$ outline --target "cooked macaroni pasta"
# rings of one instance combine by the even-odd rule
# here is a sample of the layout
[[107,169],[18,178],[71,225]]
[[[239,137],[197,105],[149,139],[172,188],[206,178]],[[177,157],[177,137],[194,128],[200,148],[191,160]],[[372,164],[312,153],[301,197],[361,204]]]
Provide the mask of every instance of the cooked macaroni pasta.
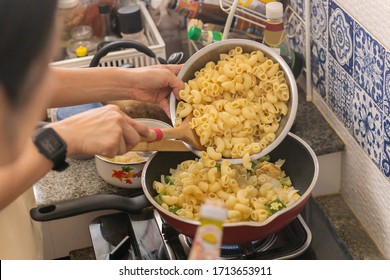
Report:
[[[180,91],[179,95],[182,100],[177,105],[175,126],[181,125],[183,119],[192,113],[193,118],[190,124],[200,138],[200,143],[207,148],[208,163],[213,164],[222,157],[229,158],[241,158],[246,154],[252,155],[264,149],[275,140],[280,121],[288,112],[289,88],[286,82],[285,76],[278,63],[275,63],[259,50],[248,53],[244,53],[241,47],[232,48],[228,53],[220,54],[220,60],[216,62],[208,62],[205,67],[196,72],[193,79],[186,82],[184,89]],[[227,144],[231,141],[235,141],[236,143]]]
[[174,169],[170,170],[170,175],[162,176],[161,182],[155,181],[152,186],[158,194],[154,198],[162,207],[178,215],[192,219],[199,219],[199,207],[206,199],[214,199],[222,201],[228,210],[228,217],[227,222],[250,221],[262,222],[279,210],[286,207],[299,198],[298,190],[293,187],[290,179],[281,168],[284,161],[280,160],[274,163],[269,162],[269,157],[265,156],[259,160],[246,162],[244,164],[234,165],[228,160],[223,160],[214,167],[207,167],[207,159],[202,158],[194,160],[187,160],[181,163]]
[[134,152],[130,151],[122,155],[118,155],[112,158],[108,158],[108,160],[115,162],[124,163],[132,163],[143,162],[147,160],[136,152]]

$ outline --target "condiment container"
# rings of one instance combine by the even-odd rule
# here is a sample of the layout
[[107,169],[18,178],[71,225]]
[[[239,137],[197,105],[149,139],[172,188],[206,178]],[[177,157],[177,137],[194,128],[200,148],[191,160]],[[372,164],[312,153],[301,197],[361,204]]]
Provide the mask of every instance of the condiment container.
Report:
[[200,42],[203,46],[222,40],[222,32],[216,31],[210,31],[204,30],[196,26],[192,26],[189,30],[187,35],[190,40],[196,41]]
[[293,73],[295,78],[298,78],[302,72],[304,63],[304,59],[303,55],[296,52],[290,47],[286,39],[286,32],[284,26],[284,19],[283,4],[279,2],[271,2],[266,4],[266,16],[267,20],[265,26],[263,41],[264,44],[274,49],[287,63],[291,69]]
[[224,206],[222,201],[214,199],[206,199],[204,203],[200,206],[200,224],[196,232],[189,255],[188,259],[193,260],[214,260],[220,257],[223,232],[223,224],[227,217],[227,208]]
[[99,40],[98,38],[92,35],[92,27],[85,25],[81,25],[72,29],[71,34],[72,39],[68,42],[67,49],[67,54],[69,58],[80,57],[88,55],[93,55],[96,51]]
[[121,34],[123,39],[128,40],[133,40],[143,44],[147,47],[149,45],[148,40],[144,33],[141,11],[139,5],[133,4],[134,5],[124,6],[118,9],[117,12],[118,15]]

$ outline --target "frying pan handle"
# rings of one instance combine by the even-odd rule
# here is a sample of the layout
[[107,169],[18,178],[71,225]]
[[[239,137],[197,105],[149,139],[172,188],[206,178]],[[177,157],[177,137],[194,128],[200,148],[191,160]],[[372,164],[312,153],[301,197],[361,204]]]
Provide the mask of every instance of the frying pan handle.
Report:
[[30,210],[30,215],[34,221],[48,221],[70,217],[90,212],[101,210],[116,210],[125,211],[131,213],[139,213],[146,207],[151,205],[145,195],[135,196],[137,197],[125,197],[120,195],[110,194],[99,194],[97,195],[87,196],[72,200],[65,201],[49,205],[37,207]]
[[126,41],[115,41],[107,44],[97,51],[90,63],[89,67],[96,67],[100,64],[100,59],[106,55],[110,52],[119,50],[125,48],[133,48],[140,52],[141,52],[152,58],[157,58],[160,62],[160,63],[165,64],[163,59],[162,62],[160,58],[156,56],[156,55],[151,49],[144,45],[136,41],[128,40],[124,40]]

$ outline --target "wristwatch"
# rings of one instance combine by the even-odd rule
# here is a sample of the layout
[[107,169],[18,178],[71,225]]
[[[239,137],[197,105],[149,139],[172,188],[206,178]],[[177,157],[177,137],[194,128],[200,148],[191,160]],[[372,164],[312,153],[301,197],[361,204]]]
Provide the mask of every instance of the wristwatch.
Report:
[[63,139],[56,133],[54,129],[49,127],[47,128],[44,127],[37,130],[33,138],[33,142],[37,147],[40,153],[44,155],[47,159],[51,160],[54,164],[52,169],[56,171],[62,171],[66,169],[69,165],[65,160],[66,158],[67,146]]

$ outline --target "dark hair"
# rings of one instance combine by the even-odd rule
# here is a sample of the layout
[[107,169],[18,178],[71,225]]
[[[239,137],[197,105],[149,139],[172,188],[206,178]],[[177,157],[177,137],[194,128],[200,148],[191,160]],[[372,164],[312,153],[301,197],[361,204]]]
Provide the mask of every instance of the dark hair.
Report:
[[18,105],[23,98],[20,91],[23,86],[32,63],[47,47],[51,31],[54,25],[55,12],[57,7],[57,0],[0,0],[0,83],[5,89],[10,104],[14,106]]

